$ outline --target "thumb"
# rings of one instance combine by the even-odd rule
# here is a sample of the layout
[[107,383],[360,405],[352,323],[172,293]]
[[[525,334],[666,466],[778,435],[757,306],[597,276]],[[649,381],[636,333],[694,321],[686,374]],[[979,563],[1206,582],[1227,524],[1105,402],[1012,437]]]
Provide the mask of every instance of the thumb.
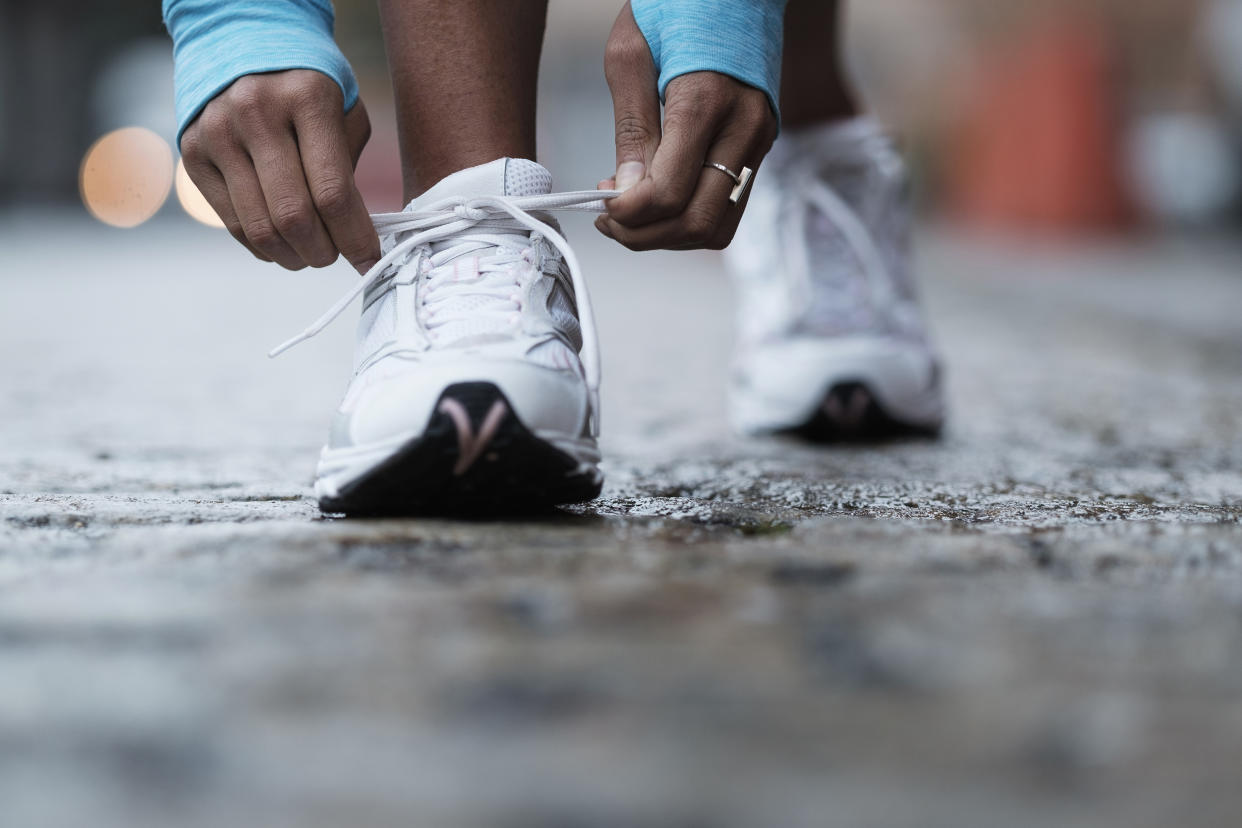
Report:
[[637,25],[628,2],[615,23],[608,42],[605,58],[605,73],[614,104],[616,156],[615,188],[626,191],[644,177],[659,144],[661,135],[658,76],[648,44]]

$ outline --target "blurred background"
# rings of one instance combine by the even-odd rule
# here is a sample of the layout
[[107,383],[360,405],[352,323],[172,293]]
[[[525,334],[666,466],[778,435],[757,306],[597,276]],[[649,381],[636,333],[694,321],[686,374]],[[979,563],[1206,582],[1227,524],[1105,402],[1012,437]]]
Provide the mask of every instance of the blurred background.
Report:
[[[965,225],[1044,234],[1125,233],[1232,227],[1238,224],[1242,169],[1242,0],[871,0],[849,6],[848,52],[864,102],[908,141],[927,213]],[[171,51],[155,0],[119,0],[106,4],[83,4],[66,0],[5,0],[0,8],[0,200],[4,208],[79,204],[102,222],[133,227],[160,213],[214,223],[214,218],[179,171],[170,145],[174,134]],[[618,2],[552,0],[542,84],[541,153],[564,189],[590,185],[608,172],[612,161],[610,108],[602,73],[602,49]],[[374,211],[400,205],[395,133],[376,11],[371,0],[337,0],[338,38],[356,68],[376,129],[359,171],[363,191]]]

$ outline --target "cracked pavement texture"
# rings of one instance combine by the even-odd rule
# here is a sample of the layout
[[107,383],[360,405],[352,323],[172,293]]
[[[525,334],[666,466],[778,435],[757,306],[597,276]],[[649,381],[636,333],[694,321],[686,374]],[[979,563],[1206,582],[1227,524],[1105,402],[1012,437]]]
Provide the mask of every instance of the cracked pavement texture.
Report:
[[320,518],[308,491],[317,449],[349,369],[350,322],[273,362],[262,354],[334,300],[349,271],[287,274],[249,260],[224,236],[165,218],[124,234],[64,216],[21,214],[0,223],[2,245],[0,519],[0,794],[6,826],[331,825],[538,826],[1236,826],[1242,818],[1242,420],[1242,244],[1212,239],[1053,247],[925,233],[919,244],[925,296],[948,366],[952,422],[941,440],[828,449],[730,436],[723,411],[732,299],[712,254],[625,254],[597,239],[585,221],[568,221],[593,289],[605,354],[604,422],[608,483],[600,501],[528,521],[332,520]]

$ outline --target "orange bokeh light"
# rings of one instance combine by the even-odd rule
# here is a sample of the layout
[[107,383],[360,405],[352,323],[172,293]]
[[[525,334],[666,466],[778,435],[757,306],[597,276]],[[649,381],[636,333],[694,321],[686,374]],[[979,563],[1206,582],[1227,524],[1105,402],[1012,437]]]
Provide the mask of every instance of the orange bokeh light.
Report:
[[183,161],[179,159],[176,166],[175,183],[175,190],[179,202],[187,214],[196,220],[208,226],[219,228],[225,227],[224,223],[219,217],[193,182],[186,171]]
[[173,161],[171,149],[166,141],[151,130],[139,127],[126,127],[106,134],[94,143],[84,157],[80,171],[79,181],[82,200],[91,214],[101,221],[113,226],[127,228],[138,226],[153,216],[167,199],[173,185]]

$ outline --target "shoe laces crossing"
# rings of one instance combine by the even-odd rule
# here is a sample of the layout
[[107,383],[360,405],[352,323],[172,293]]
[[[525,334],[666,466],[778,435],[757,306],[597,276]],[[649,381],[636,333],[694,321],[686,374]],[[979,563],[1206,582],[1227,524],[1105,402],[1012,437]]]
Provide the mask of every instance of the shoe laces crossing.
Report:
[[[559,252],[569,272],[582,333],[581,359],[591,402],[593,432],[598,428],[600,361],[597,332],[586,282],[571,246],[554,226],[533,215],[531,211],[559,211],[604,212],[604,201],[620,194],[614,190],[588,190],[515,197],[495,195],[446,198],[416,210],[371,215],[378,234],[399,239],[341,298],[305,330],[268,352],[272,358],[317,335],[343,313],[356,298],[383,279],[390,268],[404,264],[421,249],[429,251],[434,243],[452,242],[436,252],[429,252],[420,264],[429,284],[420,301],[421,321],[433,339],[437,328],[470,314],[484,313],[505,318],[520,310],[520,300],[514,292],[512,269],[523,261],[531,262],[531,250],[542,238]],[[465,254],[500,249],[479,260],[478,277],[464,281],[433,275],[434,270]],[[501,301],[490,309],[466,311],[455,302],[469,294]],[[528,235],[529,246],[519,251],[511,248],[514,233]]]
[[[457,323],[467,323],[473,329],[484,328],[489,321],[495,325],[509,327],[518,324],[523,306],[521,292],[530,277],[541,272],[537,250],[541,245],[541,236],[535,234],[514,236],[510,233],[471,233],[454,238],[452,243],[437,244],[434,252],[426,251],[418,258],[417,267],[423,285],[418,303],[418,321],[431,342],[441,339],[441,331],[452,328]],[[526,230],[523,226],[509,220],[507,230]]]

